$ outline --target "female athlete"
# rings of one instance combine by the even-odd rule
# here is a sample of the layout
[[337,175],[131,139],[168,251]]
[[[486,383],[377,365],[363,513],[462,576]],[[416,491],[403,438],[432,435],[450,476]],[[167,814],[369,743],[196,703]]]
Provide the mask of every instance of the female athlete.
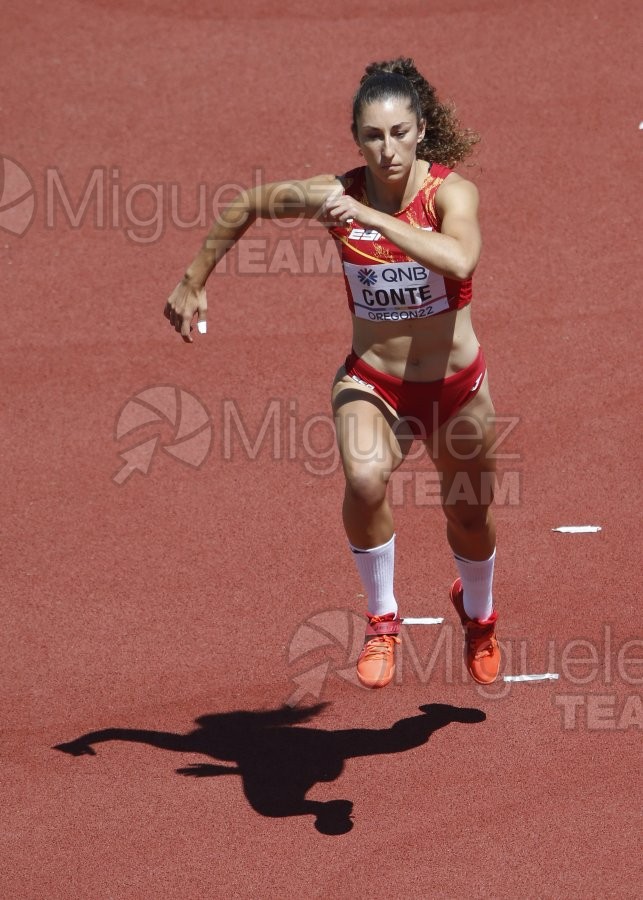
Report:
[[340,251],[353,326],[352,349],[333,382],[332,399],[338,444],[346,481],[342,515],[346,533],[368,600],[365,644],[357,663],[357,676],[365,687],[380,688],[392,681],[401,620],[393,588],[395,532],[387,494],[389,478],[405,459],[414,440],[422,440],[438,473],[447,536],[459,575],[449,595],[464,628],[466,665],[475,682],[491,684],[498,675],[500,660],[492,593],[496,538],[491,506],[495,470],[491,450],[494,439],[494,414],[485,362],[471,323],[472,277],[481,253],[477,188],[451,169],[469,153],[478,136],[460,127],[451,109],[438,101],[434,89],[407,58],[368,65],[353,102],[353,137],[365,164],[341,176],[326,174],[304,180],[276,182],[241,192],[213,224],[204,244],[166,304],[164,314],[186,342],[191,342],[192,320],[197,313],[199,331],[206,330],[206,280],[218,262],[257,218],[317,217],[330,229]]

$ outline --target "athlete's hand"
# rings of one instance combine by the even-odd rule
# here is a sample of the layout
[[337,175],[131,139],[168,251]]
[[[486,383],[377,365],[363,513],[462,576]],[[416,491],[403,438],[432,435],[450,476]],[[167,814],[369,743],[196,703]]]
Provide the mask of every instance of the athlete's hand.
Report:
[[185,342],[194,342],[191,336],[193,316],[198,313],[198,329],[200,333],[205,333],[207,329],[206,319],[207,303],[205,288],[196,286],[184,277],[171,294],[165,305],[164,314],[176,331],[180,333]]
[[373,224],[371,220],[377,214],[375,210],[360,203],[345,193],[338,192],[330,195],[324,202],[322,209],[322,218],[337,224],[351,224],[352,220],[357,220],[361,224],[369,227]]

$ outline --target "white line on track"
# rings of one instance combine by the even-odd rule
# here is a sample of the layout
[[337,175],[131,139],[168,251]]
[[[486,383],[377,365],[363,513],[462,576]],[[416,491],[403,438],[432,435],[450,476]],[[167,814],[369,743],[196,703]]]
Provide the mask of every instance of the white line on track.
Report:
[[402,617],[402,624],[409,625],[436,625],[441,624],[445,620],[441,617],[421,617],[417,618],[413,617]]
[[601,526],[593,525],[581,525],[577,526],[560,526],[550,529],[555,532],[566,533],[592,533],[599,532],[602,530]]
[[555,673],[544,673],[542,674],[526,674],[513,676],[509,675],[503,676],[503,680],[506,682],[524,682],[535,681],[556,680],[559,678],[559,674]]

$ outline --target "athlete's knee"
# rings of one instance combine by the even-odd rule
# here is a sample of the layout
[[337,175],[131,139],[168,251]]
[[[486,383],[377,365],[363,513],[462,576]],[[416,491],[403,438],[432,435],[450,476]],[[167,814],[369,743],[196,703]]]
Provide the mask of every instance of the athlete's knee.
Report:
[[383,468],[380,463],[364,461],[359,463],[353,463],[345,469],[346,485],[346,495],[347,499],[370,506],[378,505],[385,499],[388,481],[390,477],[390,472]]
[[452,504],[454,505],[443,504],[443,510],[449,523],[463,533],[472,534],[478,534],[484,532],[488,529],[492,516],[490,506],[484,505]]

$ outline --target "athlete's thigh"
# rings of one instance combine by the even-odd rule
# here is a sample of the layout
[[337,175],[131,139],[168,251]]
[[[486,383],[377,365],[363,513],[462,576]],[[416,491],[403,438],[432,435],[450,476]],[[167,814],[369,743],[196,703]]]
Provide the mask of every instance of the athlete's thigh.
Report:
[[371,388],[357,383],[347,375],[342,367],[338,372],[332,387],[332,402],[338,445],[345,471],[350,471],[363,466],[380,468],[386,478],[403,462],[410,449],[414,439],[410,426],[396,414],[395,410]]
[[495,482],[495,459],[493,451],[495,440],[495,412],[489,391],[488,376],[486,375],[476,396],[437,430],[425,444],[428,452],[440,475],[441,490],[443,505],[488,506],[492,501]]

